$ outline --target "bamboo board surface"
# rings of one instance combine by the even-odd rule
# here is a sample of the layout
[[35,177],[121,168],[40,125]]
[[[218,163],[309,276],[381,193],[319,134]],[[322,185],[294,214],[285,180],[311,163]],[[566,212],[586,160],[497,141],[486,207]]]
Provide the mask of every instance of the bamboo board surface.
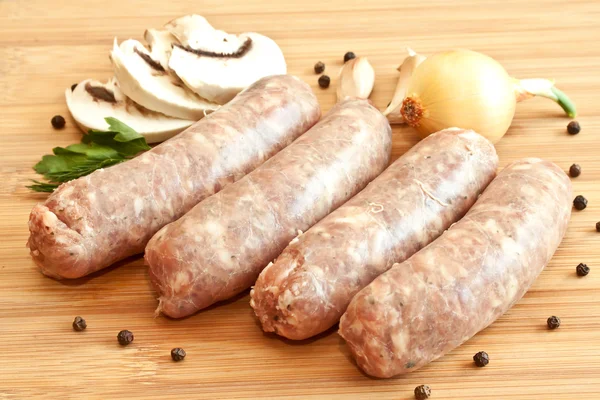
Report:
[[[0,247],[0,399],[117,399],[310,398],[411,399],[415,385],[430,384],[436,399],[600,399],[600,235],[593,226],[600,220],[600,22],[600,1],[531,0],[399,1],[223,1],[5,0],[0,1]],[[499,60],[513,76],[555,78],[558,84],[577,103],[582,131],[577,137],[565,134],[568,120],[554,103],[539,98],[520,104],[510,132],[497,145],[502,167],[519,158],[532,156],[550,159],[566,170],[574,161],[582,165],[583,175],[573,180],[575,192],[587,196],[590,205],[583,212],[574,211],[567,235],[553,259],[525,297],[496,323],[441,359],[412,374],[389,380],[370,379],[356,369],[342,340],[333,329],[315,339],[297,343],[263,334],[249,307],[247,294],[179,322],[152,315],[156,304],[142,260],[137,257],[88,278],[60,283],[39,274],[25,247],[29,210],[46,196],[32,194],[24,187],[35,175],[30,167],[53,147],[78,142],[80,134],[68,116],[66,130],[54,131],[49,122],[54,114],[68,115],[63,93],[67,87],[86,78],[106,79],[112,75],[108,55],[113,37],[141,39],[143,31],[190,12],[204,15],[218,28],[233,32],[258,31],[275,39],[283,49],[291,72],[313,85],[325,112],[334,104],[337,73],[347,50],[368,56],[378,75],[372,100],[382,110],[391,98],[406,45],[426,54],[458,46],[484,52]],[[418,140],[410,128],[394,127],[394,160]],[[312,67],[317,60],[325,62],[333,84],[329,90],[319,90]],[[485,369],[474,368],[471,356],[481,349],[489,353],[492,361]],[[136,340],[126,348],[118,346],[115,336],[120,329],[133,330]],[[189,353],[183,364],[170,361],[170,348],[180,346]],[[87,319],[88,329],[81,333],[72,332],[71,321],[78,314]],[[552,314],[561,317],[563,325],[556,331],[547,331],[545,320]],[[586,278],[577,278],[574,266],[585,261],[593,270]]]

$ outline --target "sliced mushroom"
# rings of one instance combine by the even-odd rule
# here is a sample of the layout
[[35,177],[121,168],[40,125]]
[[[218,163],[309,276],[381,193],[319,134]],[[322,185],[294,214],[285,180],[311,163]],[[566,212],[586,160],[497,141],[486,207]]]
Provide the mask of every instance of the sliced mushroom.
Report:
[[204,17],[196,14],[191,14],[173,20],[167,23],[165,26],[166,31],[173,35],[180,44],[186,47],[197,48],[195,49],[201,48],[202,44],[206,41],[206,36],[214,33],[215,29]]
[[167,30],[147,29],[144,34],[144,39],[148,45],[152,59],[159,62],[164,69],[168,70],[168,61],[171,54],[172,48],[175,43],[178,43],[177,39]]
[[65,93],[68,107],[73,117],[81,129],[85,132],[89,129],[102,130],[108,130],[108,125],[105,120],[106,117],[114,117],[128,125],[145,137],[148,143],[154,143],[163,141],[175,135],[190,126],[195,121],[172,118],[159,113],[148,110],[132,101],[120,89],[116,78],[112,78],[105,84],[95,80],[89,79],[80,82],[73,91],[69,87]]
[[286,64],[282,52],[276,43],[269,38],[257,33],[245,33],[238,35],[228,34],[223,31],[214,29],[204,18],[198,15],[189,15],[175,20],[166,25],[166,29],[176,37],[179,43],[174,44],[169,61],[169,67],[184,81],[187,86],[204,98],[222,104],[232,99],[238,93],[259,79],[266,76],[286,73]]
[[138,41],[130,39],[123,42],[118,46],[116,38],[110,57],[113,64],[115,74],[123,93],[137,103],[148,109],[159,112],[169,116],[190,120],[199,120],[208,112],[217,109],[218,105],[202,98],[187,88],[179,78],[162,65],[168,55],[164,55],[164,50],[169,45],[166,38],[154,36],[150,40],[162,39],[154,43],[152,54]]

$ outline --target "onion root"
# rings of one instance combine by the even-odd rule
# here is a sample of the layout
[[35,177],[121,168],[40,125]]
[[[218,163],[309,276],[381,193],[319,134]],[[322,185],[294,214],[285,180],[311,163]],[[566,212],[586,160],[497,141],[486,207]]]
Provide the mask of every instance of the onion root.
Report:
[[407,96],[403,101],[401,105],[400,112],[402,116],[404,122],[413,127],[417,127],[418,126],[423,115],[423,108],[421,102],[416,98],[412,96]]

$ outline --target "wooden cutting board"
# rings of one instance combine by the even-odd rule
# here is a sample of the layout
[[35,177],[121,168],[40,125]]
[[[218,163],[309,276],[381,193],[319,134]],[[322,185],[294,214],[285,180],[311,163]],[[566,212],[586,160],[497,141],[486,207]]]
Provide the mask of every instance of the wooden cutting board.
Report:
[[[600,235],[594,229],[600,218],[600,1],[529,0],[438,1],[282,1],[86,0],[0,0],[0,367],[0,399],[196,399],[235,398],[412,399],[415,385],[430,384],[436,399],[600,399]],[[232,32],[259,31],[275,39],[283,49],[291,72],[313,85],[325,112],[334,104],[337,75],[346,51],[368,56],[378,75],[372,100],[382,110],[391,98],[406,45],[426,55],[456,46],[481,51],[499,60],[513,76],[554,78],[578,105],[582,133],[572,137],[564,131],[569,121],[555,104],[539,98],[520,104],[511,129],[497,146],[502,166],[521,157],[535,156],[550,159],[566,170],[574,162],[581,164],[584,173],[573,181],[575,192],[589,198],[587,210],[574,212],[567,235],[553,259],[525,297],[497,322],[451,353],[417,372],[396,379],[376,380],[359,373],[340,337],[332,330],[312,340],[294,342],[263,334],[249,307],[247,294],[179,322],[153,315],[156,302],[141,258],[134,258],[83,280],[56,282],[37,272],[26,248],[28,211],[46,196],[31,193],[24,187],[35,175],[30,167],[53,147],[74,143],[81,137],[70,116],[65,130],[52,130],[50,120],[54,114],[68,115],[63,93],[67,87],[86,78],[106,79],[112,75],[108,55],[114,37],[141,39],[144,30],[188,13],[204,14],[216,27]],[[410,128],[394,127],[394,160],[416,142],[418,138]],[[312,65],[319,60],[325,62],[333,84],[328,90],[319,89]],[[123,349],[117,344],[116,333],[123,328],[135,332],[135,343]],[[491,363],[484,369],[474,368],[471,356],[482,349],[490,353]],[[189,355],[182,364],[170,361],[170,348],[183,346]],[[83,333],[72,332],[71,321],[78,314],[87,319],[89,328]],[[562,326],[553,332],[546,329],[546,319],[553,314],[562,318]],[[586,278],[577,278],[574,266],[585,261],[593,271]]]

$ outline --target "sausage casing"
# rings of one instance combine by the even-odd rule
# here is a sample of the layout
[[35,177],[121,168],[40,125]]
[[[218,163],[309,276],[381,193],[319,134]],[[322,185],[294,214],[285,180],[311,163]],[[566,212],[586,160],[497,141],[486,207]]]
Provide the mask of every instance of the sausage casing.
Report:
[[298,233],[307,229],[358,192],[388,165],[391,149],[391,128],[382,114],[366,100],[347,100],[338,104],[316,125],[292,144],[241,180],[202,202],[182,218],[159,231],[146,247],[146,254],[151,280],[159,295],[159,310],[170,317],[183,317],[219,301],[229,298],[251,286],[263,268],[278,255]]
[[498,159],[494,148],[488,140],[472,131],[449,129],[432,135],[420,142],[397,160],[361,192],[291,243],[277,259],[261,273],[251,293],[251,304],[265,331],[272,331],[291,339],[304,339],[322,332],[337,323],[353,296],[380,274],[392,267],[393,263],[403,261],[436,238],[446,229],[464,215],[495,175]]
[[77,278],[99,270],[129,256],[142,252],[149,239],[163,226],[179,218],[200,201],[247,174],[290,143],[316,123],[320,116],[318,101],[307,84],[292,76],[282,75],[260,79],[229,103],[175,137],[131,160],[61,185],[45,202],[34,207],[29,220],[30,237],[28,243],[33,259],[44,274],[57,278]]
[[570,180],[560,168],[549,162],[538,159],[524,159],[507,166],[488,187],[462,220],[455,224],[437,240],[401,264],[396,264],[355,296],[340,321],[339,334],[344,337],[359,365],[367,374],[378,377],[389,377],[415,370],[458,346],[489,325],[521,298],[550,260],[565,233],[570,216],[572,191]]

